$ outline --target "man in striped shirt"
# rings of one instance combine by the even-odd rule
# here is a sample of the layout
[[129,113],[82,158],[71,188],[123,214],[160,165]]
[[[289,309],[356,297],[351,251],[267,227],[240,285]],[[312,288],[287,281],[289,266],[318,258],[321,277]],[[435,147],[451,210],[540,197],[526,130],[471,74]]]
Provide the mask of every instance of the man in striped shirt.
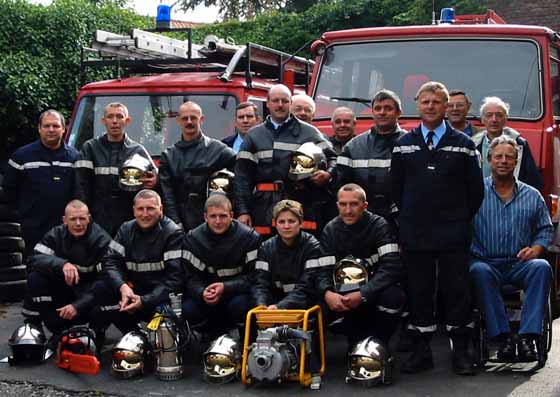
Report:
[[485,179],[485,198],[473,222],[473,238],[472,242],[470,272],[475,282],[477,298],[484,315],[488,336],[499,341],[498,359],[512,362],[516,357],[516,348],[499,288],[504,284],[511,284],[523,288],[526,293],[522,311],[517,346],[517,354],[519,361],[527,362],[537,360],[534,340],[541,333],[545,306],[548,297],[552,275],[551,267],[547,261],[539,258],[551,242],[553,235],[553,228],[545,202],[538,190],[516,179],[514,173],[518,158],[518,146],[515,140],[505,135],[493,139],[489,146],[487,158],[492,172],[491,176]]

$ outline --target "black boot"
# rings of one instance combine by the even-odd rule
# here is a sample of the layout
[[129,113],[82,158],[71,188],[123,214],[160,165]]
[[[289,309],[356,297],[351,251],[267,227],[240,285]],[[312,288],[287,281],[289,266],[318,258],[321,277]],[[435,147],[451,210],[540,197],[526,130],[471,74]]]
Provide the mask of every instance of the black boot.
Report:
[[452,362],[452,368],[455,373],[459,375],[475,375],[474,362],[468,348],[470,340],[468,332],[461,332],[463,333],[458,333],[452,336],[453,345]]
[[414,343],[413,349],[413,353],[403,365],[400,372],[412,374],[416,373],[434,368],[432,352],[430,346],[431,333],[430,335],[414,335],[413,339]]

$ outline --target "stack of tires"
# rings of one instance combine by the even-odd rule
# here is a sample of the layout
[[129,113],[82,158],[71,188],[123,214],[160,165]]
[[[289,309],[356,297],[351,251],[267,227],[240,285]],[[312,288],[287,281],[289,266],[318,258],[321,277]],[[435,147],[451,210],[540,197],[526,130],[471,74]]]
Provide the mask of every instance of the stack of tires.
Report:
[[5,194],[0,185],[0,301],[7,302],[19,301],[23,299],[26,287],[26,267],[23,261],[23,254],[25,246],[21,231],[21,227],[18,221],[17,213],[7,205]]

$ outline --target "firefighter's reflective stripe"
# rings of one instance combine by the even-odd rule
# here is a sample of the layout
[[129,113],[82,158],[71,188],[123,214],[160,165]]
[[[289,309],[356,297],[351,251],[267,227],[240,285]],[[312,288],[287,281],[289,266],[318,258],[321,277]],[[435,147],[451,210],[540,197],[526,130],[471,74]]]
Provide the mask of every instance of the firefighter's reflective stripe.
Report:
[[193,265],[196,268],[201,271],[204,271],[207,267],[205,263],[203,262],[188,250],[183,251],[183,258]]
[[305,268],[308,269],[323,267],[334,265],[337,259],[333,256],[327,256],[325,257],[319,257],[321,258],[307,260],[305,263]]
[[21,171],[24,170],[24,166],[21,165],[17,163],[11,159],[8,162],[9,165],[16,169]]
[[148,262],[140,263],[127,261],[126,264],[127,269],[133,271],[139,272],[143,272],[160,271],[164,269],[164,265],[163,261],[155,262]]
[[391,164],[391,159],[358,159],[354,160],[347,157],[342,156],[338,156],[337,160],[337,164],[347,166],[353,168],[390,168]]
[[288,143],[284,142],[274,141],[273,148],[273,149],[277,150],[296,151],[301,147],[301,144]]
[[279,281],[275,281],[274,284],[277,288],[281,288],[286,293],[294,290],[296,285],[297,284],[283,284],[283,283]]
[[216,271],[216,274],[221,277],[225,277],[234,276],[239,274],[242,273],[243,269],[243,267],[241,266],[236,268],[230,269],[220,269]]
[[376,309],[379,311],[390,314],[398,314],[402,311],[399,309],[394,309],[385,307],[380,305],[376,305]]
[[[461,326],[446,325],[446,331],[449,332],[460,328],[464,328]],[[474,328],[474,322],[472,322],[468,324],[463,327],[471,328]]]
[[380,257],[386,254],[393,253],[399,253],[399,248],[398,244],[393,244],[395,243],[391,244],[386,244],[382,246],[378,247],[378,249],[377,250]]
[[253,261],[257,258],[257,254],[258,250],[255,250],[251,251],[246,254],[246,258],[245,263],[247,263]]
[[94,169],[94,173],[97,175],[119,175],[119,169],[116,167],[95,167]]
[[373,254],[373,255],[366,259],[366,262],[371,266],[375,265],[379,260],[379,255],[377,253]]
[[447,146],[440,148],[436,150],[459,153],[463,153],[473,157],[477,156],[477,151],[472,149],[469,149],[465,147]]
[[109,247],[124,257],[125,255],[125,250],[124,246],[113,240],[110,241]]
[[78,160],[77,162],[76,160],[75,167],[78,168],[87,168],[93,170],[94,168],[93,162],[89,160]]
[[437,329],[437,325],[423,326],[425,327],[420,326],[416,326],[412,324],[408,324],[408,329],[418,331],[422,333],[426,333],[435,332]]
[[250,152],[246,151],[240,151],[237,156],[237,159],[242,159],[249,160],[253,162],[258,163],[258,159],[255,155]]
[[52,302],[52,296],[34,296],[36,297],[32,297],[32,301],[37,303],[44,302]]
[[330,142],[326,141],[323,141],[315,143],[319,148],[323,150],[328,148],[332,148],[332,146]]
[[261,159],[268,159],[273,157],[273,151],[271,150],[265,150],[263,151],[259,151],[255,153],[255,158],[256,156],[257,162]]
[[170,260],[174,259],[181,258],[183,254],[181,250],[174,250],[170,251],[166,251],[164,254],[164,261],[166,260]]
[[255,269],[257,270],[270,271],[270,267],[268,262],[262,261],[256,261],[255,265]]
[[118,304],[114,304],[116,305],[112,305],[100,306],[100,310],[103,311],[109,311],[118,310],[120,309],[120,305]]
[[416,145],[408,145],[403,146],[395,146],[393,150],[393,153],[400,153],[407,154],[416,152],[421,150],[420,146]]
[[55,253],[55,251],[41,243],[39,243],[35,245],[34,250],[40,253],[47,255],[54,255]]

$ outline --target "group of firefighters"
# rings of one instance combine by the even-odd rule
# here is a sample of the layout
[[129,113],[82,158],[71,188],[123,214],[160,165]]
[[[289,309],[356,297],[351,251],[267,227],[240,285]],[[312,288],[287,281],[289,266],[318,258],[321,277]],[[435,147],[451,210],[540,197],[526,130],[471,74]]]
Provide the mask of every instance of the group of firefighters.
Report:
[[[525,140],[506,126],[508,106],[497,98],[487,98],[481,111],[486,130],[475,133],[465,117],[471,104],[464,92],[449,92],[441,82],[427,82],[419,88],[416,99],[421,125],[407,134],[398,124],[402,104],[394,91],[382,90],[372,98],[373,128],[354,137],[355,117],[350,108],[336,108],[332,117],[334,135],[330,139],[310,124],[316,105],[305,95],[293,96],[285,85],[274,85],[269,91],[266,104],[270,115],[261,121],[253,103],[241,102],[236,111],[236,134],[221,142],[203,134],[204,112],[195,102],[185,102],[179,107],[177,120],[182,132],[181,139],[162,153],[158,170],[146,150],[127,136],[126,129],[132,120],[124,103],[107,104],[102,120],[107,133],[84,143],[79,154],[62,140],[66,125],[62,114],[50,109],[39,117],[39,140],[18,150],[10,160],[4,179],[4,190],[19,211],[27,248],[28,288],[23,311],[26,323],[41,327],[42,322],[55,336],[75,324],[88,323],[102,346],[106,328],[113,323],[124,334],[135,330],[169,301],[169,294],[182,292],[182,319],[194,330],[214,337],[235,327],[242,333],[247,311],[259,304],[270,310],[307,308],[320,303],[330,330],[347,335],[350,349],[372,335],[385,350],[400,323],[407,321],[412,354],[400,371],[413,373],[433,368],[430,340],[436,329],[434,296],[440,296],[447,331],[453,342],[452,369],[460,375],[475,374],[470,351],[472,246],[476,246],[476,262],[491,263],[493,282],[478,274],[476,281],[498,286],[502,281],[519,282],[533,304],[524,309],[519,335],[514,335],[501,323],[492,329],[504,309],[499,296],[478,297],[494,337],[501,343],[498,354],[507,359],[533,360],[542,313],[551,278],[550,265],[539,258],[552,239],[552,223],[539,192],[522,181],[539,188],[540,176]],[[496,231],[512,249],[495,253],[485,234],[493,233],[501,226],[479,217],[490,194],[499,198],[496,210],[505,223],[511,217],[518,230]],[[513,280],[504,274],[529,262],[538,264]],[[518,211],[507,209],[530,201],[535,206]],[[523,192],[532,198],[515,205],[517,196]],[[524,213],[521,226],[517,213]]]

